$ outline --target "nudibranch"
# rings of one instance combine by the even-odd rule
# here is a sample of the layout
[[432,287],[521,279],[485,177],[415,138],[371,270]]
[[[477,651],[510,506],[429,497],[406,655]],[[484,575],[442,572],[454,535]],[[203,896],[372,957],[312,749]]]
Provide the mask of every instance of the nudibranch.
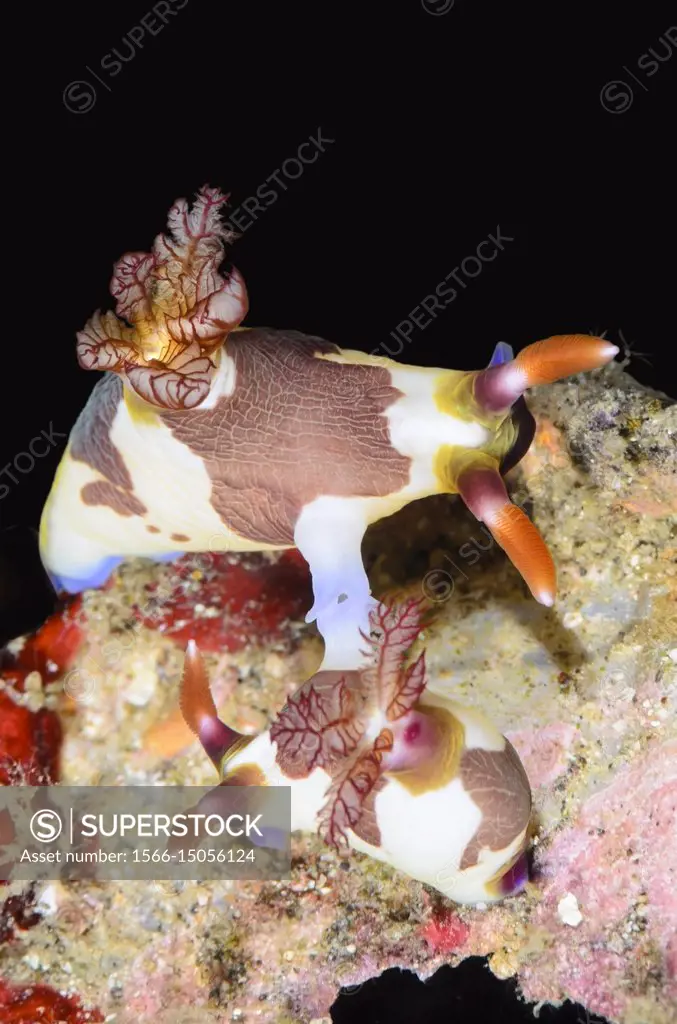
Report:
[[268,731],[252,738],[238,734],[218,718],[201,653],[191,640],[186,652],[180,702],[185,720],[218,770],[222,785],[290,786],[292,830],[315,831],[338,852],[353,847],[429,885],[458,903],[494,902],[522,890],[528,878],[527,851],[532,792],[524,769],[511,743],[478,712],[426,691],[425,653],[412,660],[408,655],[421,630],[420,602],[410,600],[395,606],[376,605],[370,612],[371,629],[361,668],[342,672],[321,669],[290,698]]
[[555,596],[555,569],[546,545],[527,516],[509,500],[502,475],[524,455],[535,428],[523,396],[527,388],[608,363],[619,350],[601,338],[566,334],[527,346],[513,359],[510,347],[500,342],[488,368],[470,372],[418,367],[352,350],[291,330],[239,327],[248,307],[246,288],[237,269],[220,270],[231,236],[220,219],[225,196],[205,185],[192,206],[180,199],[170,210],[167,233],[158,235],[150,253],[129,252],[115,264],[111,285],[117,312],[97,312],[77,336],[77,358],[83,368],[104,371],[72,431],[41,518],[40,545],[43,562],[56,587],[73,593],[101,585],[123,559],[138,556],[169,560],[186,552],[298,548],[310,566],[315,599],[306,621],[315,621],[325,642],[325,668],[348,668],[359,662],[357,639],[367,628],[372,599],[360,553],[366,527],[416,499],[438,493],[457,493],[510,557],[538,601],[551,606]]

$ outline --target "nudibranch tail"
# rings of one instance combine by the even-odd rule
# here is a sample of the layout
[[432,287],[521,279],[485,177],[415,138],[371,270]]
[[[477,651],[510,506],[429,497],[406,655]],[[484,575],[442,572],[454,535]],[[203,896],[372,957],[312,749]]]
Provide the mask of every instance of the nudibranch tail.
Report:
[[460,496],[479,521],[484,522],[498,544],[506,553],[526,582],[537,601],[548,607],[554,604],[556,592],[556,572],[553,560],[540,533],[525,513],[510,501],[497,461],[492,469],[485,458],[475,466],[471,463],[459,476],[457,484]]
[[219,719],[212,695],[206,670],[202,656],[195,642],[191,640],[187,644],[179,701],[181,710],[187,725],[198,738],[206,752],[216,767],[220,770],[225,756],[243,738],[241,734],[230,728]]
[[610,362],[618,353],[618,347],[601,338],[584,335],[563,335],[552,337],[532,344],[523,349],[514,360],[497,362],[476,374],[474,382],[474,397],[480,409],[490,413],[506,413],[527,389],[536,385],[552,383],[562,378],[584,371],[601,367]]
[[116,372],[138,396],[158,408],[171,410],[192,409],[207,397],[216,367],[215,354],[230,333],[246,315],[248,304],[246,289],[241,275],[233,268],[225,280],[218,271],[224,257],[224,244],[233,238],[221,223],[220,208],[228,200],[218,190],[203,186],[191,209],[185,199],[177,200],[168,215],[168,233],[157,236],[151,253],[129,252],[116,263],[109,290],[116,300],[116,314],[97,312],[78,335],[77,356],[82,368]]

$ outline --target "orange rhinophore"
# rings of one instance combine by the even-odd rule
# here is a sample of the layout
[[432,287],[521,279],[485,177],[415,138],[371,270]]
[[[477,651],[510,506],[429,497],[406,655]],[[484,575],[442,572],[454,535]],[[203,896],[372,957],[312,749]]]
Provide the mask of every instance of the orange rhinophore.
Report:
[[495,413],[507,411],[523,394],[529,387],[552,383],[568,376],[604,366],[618,354],[619,348],[602,338],[585,335],[559,335],[531,344],[524,349],[513,359],[498,365],[490,366],[476,375],[474,385],[474,396],[479,406],[486,411]]
[[182,681],[180,697],[180,708],[187,725],[198,738],[215,766],[220,769],[224,757],[236,742],[243,739],[242,735],[231,729],[218,718],[202,655],[192,639],[187,646],[184,667],[184,677]]
[[546,545],[538,530],[525,513],[510,501],[497,462],[494,468],[487,466],[486,461],[476,469],[472,464],[460,474],[458,481],[459,493],[470,510],[480,521],[484,522],[496,541],[505,552],[523,577],[537,601],[547,606],[553,606],[556,590],[556,573],[554,563]]

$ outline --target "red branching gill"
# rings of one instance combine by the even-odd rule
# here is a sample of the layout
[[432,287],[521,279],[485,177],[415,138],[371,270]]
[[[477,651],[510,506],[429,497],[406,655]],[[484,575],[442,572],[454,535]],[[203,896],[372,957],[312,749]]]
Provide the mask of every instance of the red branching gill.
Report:
[[135,606],[135,613],[143,624],[169,636],[183,647],[192,638],[201,651],[210,653],[235,652],[252,645],[266,645],[286,642],[289,637],[289,622],[302,621],[312,602],[311,580],[307,564],[295,548],[272,557],[260,554],[235,555],[228,553],[211,553],[186,556],[169,568],[169,581],[165,592],[160,582],[147,586],[148,601],[143,608]]
[[[320,671],[291,696],[271,726],[270,739],[277,744],[277,761],[288,778],[306,778],[319,766],[327,772],[331,781],[319,819],[319,832],[324,841],[338,850],[348,845],[347,828],[372,845],[379,846],[381,841],[373,804],[375,795],[388,781],[383,777],[384,759],[393,751],[394,733],[400,723],[411,721],[415,707],[426,685],[425,662],[423,653],[408,667],[407,656],[422,627],[421,601],[415,598],[390,607],[380,603],[372,612],[370,637],[364,636],[366,653],[372,660],[365,668],[346,672]],[[421,728],[413,731],[391,763],[393,770],[406,768],[416,757],[434,755],[434,748]],[[375,738],[368,735],[368,725],[375,711],[383,713],[390,726],[382,728]]]
[[195,408],[207,395],[216,366],[211,356],[247,313],[248,302],[245,284],[239,272],[233,267],[225,280],[219,272],[231,234],[222,222],[220,210],[228,198],[215,189],[203,186],[191,207],[185,199],[176,200],[168,215],[168,233],[157,236],[150,253],[134,252],[126,254],[115,264],[110,292],[116,300],[116,314],[96,312],[78,335],[77,354],[81,367],[118,373],[144,400],[158,407],[175,410]]

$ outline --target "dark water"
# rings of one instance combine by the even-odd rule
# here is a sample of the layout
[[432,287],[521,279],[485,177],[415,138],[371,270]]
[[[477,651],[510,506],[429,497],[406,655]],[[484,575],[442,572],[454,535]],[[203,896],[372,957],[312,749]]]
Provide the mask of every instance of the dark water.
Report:
[[[535,1024],[534,1005],[521,1002],[514,982],[498,980],[490,971],[484,958],[471,957],[457,967],[442,967],[424,984],[411,972],[392,969],[361,986],[342,991],[331,1012],[333,1024],[442,1024],[471,1021],[475,1024]],[[604,1019],[590,1014],[582,1007],[567,1001],[560,1008],[542,1007],[538,1017],[539,1024],[607,1024]]]

